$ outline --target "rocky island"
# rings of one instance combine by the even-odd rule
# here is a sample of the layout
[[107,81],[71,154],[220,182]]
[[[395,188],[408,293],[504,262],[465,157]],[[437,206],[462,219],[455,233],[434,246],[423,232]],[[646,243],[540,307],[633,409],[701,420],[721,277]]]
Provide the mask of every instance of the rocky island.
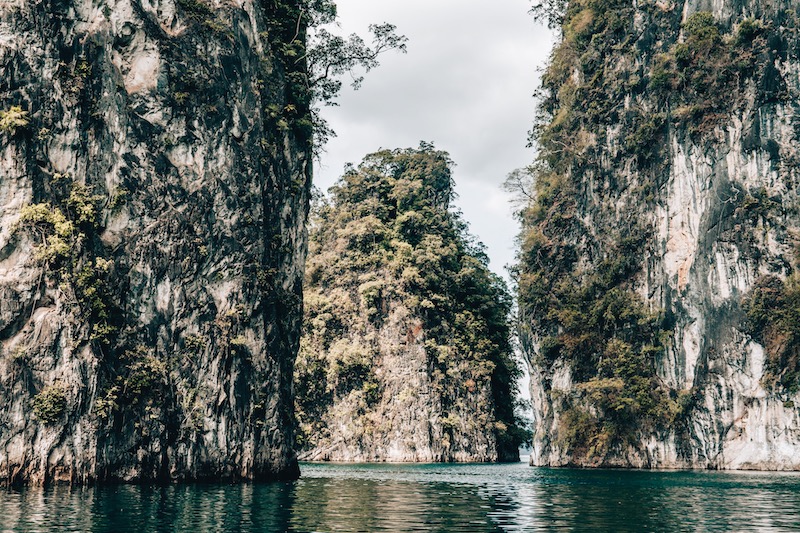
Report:
[[798,94],[800,6],[797,2],[581,0],[540,5],[562,32],[542,80],[540,115],[532,136],[541,154],[530,170],[537,193],[523,211],[522,247],[517,272],[523,349],[530,366],[535,421],[532,465],[797,470],[800,466],[800,318],[798,184],[800,173]]
[[309,256],[306,273],[304,329],[295,377],[301,457],[313,460],[419,462],[518,461],[518,447],[526,433],[514,410],[519,372],[510,341],[510,296],[501,279],[488,270],[488,258],[452,205],[454,192],[449,155],[424,142],[418,149],[386,150],[367,155],[359,166],[349,168],[331,191],[331,199],[320,199],[312,211]]
[[246,0],[215,6],[202,0],[108,1],[67,0],[11,1],[0,3],[0,396],[0,480],[4,483],[268,479],[296,477],[299,473],[293,449],[292,372],[300,331],[312,136],[304,45],[307,19],[303,2]]

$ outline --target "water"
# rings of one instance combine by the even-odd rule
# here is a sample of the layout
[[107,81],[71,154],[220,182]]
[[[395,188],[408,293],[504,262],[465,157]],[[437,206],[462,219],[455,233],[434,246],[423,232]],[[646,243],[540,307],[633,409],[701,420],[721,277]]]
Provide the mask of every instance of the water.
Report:
[[0,532],[148,532],[153,531],[228,532],[247,531],[270,532],[345,532],[416,531],[433,532],[614,531],[800,531],[800,473],[646,472],[641,471],[536,469],[521,463],[506,465],[356,465],[302,464],[303,478],[289,483],[230,485],[181,485],[162,487],[129,486],[71,489],[63,487],[0,492]]

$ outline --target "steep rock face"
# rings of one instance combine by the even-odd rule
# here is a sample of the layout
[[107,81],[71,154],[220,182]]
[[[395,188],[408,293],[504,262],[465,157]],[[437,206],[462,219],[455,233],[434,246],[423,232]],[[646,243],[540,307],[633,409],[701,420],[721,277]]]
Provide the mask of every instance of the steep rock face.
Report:
[[229,479],[260,479],[298,475],[293,453],[291,375],[299,337],[310,165],[309,103],[301,54],[305,29],[299,22],[299,2],[242,1],[222,4],[203,0],[13,1],[0,4],[0,261],[0,477],[8,483]]
[[[558,465],[786,469],[800,469],[800,399],[798,395],[793,274],[797,266],[798,94],[800,74],[797,2],[696,2],[570,1],[563,22],[563,41],[554,52],[544,81],[542,118],[533,135],[543,150],[535,169],[537,198],[525,211],[519,278],[523,345],[530,364],[535,423],[532,465]],[[769,302],[785,292],[785,306]]]
[[331,202],[321,202],[312,217],[307,275],[304,332],[297,364],[296,389],[301,457],[317,460],[418,462],[518,460],[519,431],[514,414],[514,380],[518,373],[509,344],[509,296],[502,282],[488,270],[481,246],[472,244],[462,221],[448,209],[453,195],[448,155],[425,144],[418,150],[383,151],[367,156],[359,167],[348,170],[332,191]]

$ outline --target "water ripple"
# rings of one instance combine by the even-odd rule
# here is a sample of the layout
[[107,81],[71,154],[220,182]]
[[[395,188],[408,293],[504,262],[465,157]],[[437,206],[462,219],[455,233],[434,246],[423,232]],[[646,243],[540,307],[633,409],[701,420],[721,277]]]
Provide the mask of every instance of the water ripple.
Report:
[[360,465],[304,464],[302,479],[289,483],[150,487],[130,486],[72,489],[61,487],[3,492],[0,496],[0,532],[147,532],[151,531],[230,532],[442,532],[619,531],[800,531],[800,475],[792,473],[658,472],[539,469],[520,464],[503,465]]

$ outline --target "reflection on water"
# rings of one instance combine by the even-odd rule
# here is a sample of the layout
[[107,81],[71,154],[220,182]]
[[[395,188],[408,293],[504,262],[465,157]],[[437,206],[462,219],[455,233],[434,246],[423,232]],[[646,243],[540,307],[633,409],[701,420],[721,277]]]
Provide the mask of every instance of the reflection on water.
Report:
[[78,489],[59,487],[46,490],[30,489],[0,493],[0,532],[91,531],[95,532],[204,531],[314,532],[319,531],[386,531],[477,532],[561,530],[586,531],[784,531],[800,529],[800,474],[705,472],[659,472],[534,469],[521,463],[508,465],[303,465],[303,478],[297,482],[248,485],[206,485],[154,487],[127,486]]

